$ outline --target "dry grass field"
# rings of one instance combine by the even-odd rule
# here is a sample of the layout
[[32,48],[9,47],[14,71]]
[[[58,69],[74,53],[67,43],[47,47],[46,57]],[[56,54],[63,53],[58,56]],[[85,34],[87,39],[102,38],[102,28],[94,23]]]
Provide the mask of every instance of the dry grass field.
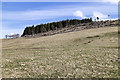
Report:
[[102,28],[99,28],[91,29],[80,31],[66,33],[49,36],[34,38],[27,38],[7,39],[3,39],[2,42],[3,46],[2,47],[2,63],[3,61],[2,70],[3,70],[2,74],[3,78],[8,78],[12,77],[17,78],[43,78],[45,77],[50,78],[48,77],[55,78],[83,78],[93,78],[91,77],[98,78],[114,78],[118,77],[118,64],[117,60],[118,56],[118,28],[116,27],[106,27]]

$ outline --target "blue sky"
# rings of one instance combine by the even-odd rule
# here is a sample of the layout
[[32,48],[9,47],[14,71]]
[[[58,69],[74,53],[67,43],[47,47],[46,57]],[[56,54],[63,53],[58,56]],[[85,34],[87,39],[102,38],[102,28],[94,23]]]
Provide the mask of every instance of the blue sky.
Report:
[[17,33],[22,34],[26,26],[36,25],[40,24],[45,23],[56,21],[59,21],[69,19],[80,19],[92,17],[93,19],[97,17],[96,16],[100,17],[101,20],[109,19],[107,15],[111,15],[111,19],[115,19],[118,18],[118,5],[114,3],[100,2],[3,2],[2,5],[2,35],[0,35],[0,38],[5,38],[3,37],[7,34]]

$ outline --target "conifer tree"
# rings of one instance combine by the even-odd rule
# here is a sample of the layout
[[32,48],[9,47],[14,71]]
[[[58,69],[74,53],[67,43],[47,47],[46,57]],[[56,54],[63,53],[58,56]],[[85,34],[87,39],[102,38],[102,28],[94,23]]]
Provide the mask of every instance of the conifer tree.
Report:
[[[73,19],[69,20],[69,19],[57,22],[48,23],[46,24],[42,24],[35,26],[34,25],[29,27],[26,27],[22,35],[22,36],[27,35],[31,35],[39,33],[42,33],[47,31],[54,30],[58,28],[63,28],[69,25],[74,25],[83,23],[92,22],[92,18],[88,19],[81,19],[83,20]],[[97,19],[98,19],[98,18],[97,17]]]
[[55,30],[55,28],[53,24],[51,24],[50,27],[51,30]]
[[46,32],[46,29],[44,25],[42,24],[40,28],[41,32],[41,33]]

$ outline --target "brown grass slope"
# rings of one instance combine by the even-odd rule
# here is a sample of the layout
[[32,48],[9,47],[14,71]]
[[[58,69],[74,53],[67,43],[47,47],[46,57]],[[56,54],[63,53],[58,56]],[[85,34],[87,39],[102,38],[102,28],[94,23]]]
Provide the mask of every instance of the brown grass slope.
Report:
[[6,39],[2,40],[3,44],[2,61],[3,62],[2,69],[3,70],[2,75],[5,78],[15,77],[16,78],[39,78],[48,77],[57,78],[59,77],[64,78],[68,77],[75,78],[89,78],[93,77],[98,78],[114,78],[118,77],[118,68],[117,64],[118,52],[118,36],[117,31],[118,33],[118,28],[116,27],[104,27],[102,28],[98,28],[80,31],[66,33],[62,34],[58,34],[50,36],[39,37],[35,38],[23,38],[25,37],[14,39]]

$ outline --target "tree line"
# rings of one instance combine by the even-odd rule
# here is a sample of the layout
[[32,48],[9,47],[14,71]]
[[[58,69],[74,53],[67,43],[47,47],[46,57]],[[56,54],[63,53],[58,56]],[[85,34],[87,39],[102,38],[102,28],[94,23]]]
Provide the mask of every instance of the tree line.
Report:
[[80,24],[83,23],[85,23],[92,22],[92,18],[87,18],[89,19],[83,19],[81,20],[77,19],[73,19],[69,20],[69,19],[57,22],[48,23],[46,24],[42,24],[34,26],[34,25],[26,27],[22,35],[23,36],[27,35],[31,35],[40,33],[47,32],[51,30],[55,30],[63,28],[67,26]]

